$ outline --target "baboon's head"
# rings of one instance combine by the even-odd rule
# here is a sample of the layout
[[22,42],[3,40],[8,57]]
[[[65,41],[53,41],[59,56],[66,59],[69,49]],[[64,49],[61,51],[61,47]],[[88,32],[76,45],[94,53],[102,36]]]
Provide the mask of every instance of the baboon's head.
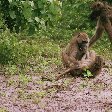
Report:
[[82,32],[78,34],[77,35],[77,41],[76,39],[78,47],[80,51],[82,51],[86,52],[88,48],[89,43],[89,39],[87,34],[83,32]]
[[99,1],[94,2],[91,6],[91,9],[94,11],[98,11],[103,9],[104,7],[104,3]]
[[103,8],[104,10],[105,4],[103,2],[97,1],[95,2],[91,5],[91,7],[92,11],[89,17],[91,20],[96,20],[98,16],[99,18],[100,15]]

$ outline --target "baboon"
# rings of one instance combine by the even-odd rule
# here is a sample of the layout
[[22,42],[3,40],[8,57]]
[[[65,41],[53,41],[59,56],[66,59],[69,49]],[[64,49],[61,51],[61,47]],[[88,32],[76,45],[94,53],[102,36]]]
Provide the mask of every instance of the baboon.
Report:
[[90,19],[93,20],[97,20],[96,32],[92,37],[90,41],[89,47],[91,47],[102,35],[104,31],[104,29],[107,33],[109,37],[111,43],[112,45],[112,7],[105,2],[101,1],[103,2],[97,0],[97,1],[92,4],[92,8],[90,9],[92,9],[92,13],[90,15]]
[[100,73],[101,69],[103,65],[103,60],[99,55],[98,57],[94,51],[90,51],[88,50],[89,44],[89,39],[87,34],[83,32],[81,33],[80,33],[76,35],[72,38],[70,42],[67,46],[62,52],[62,61],[65,68],[66,66],[66,71],[57,77],[57,80],[62,76],[66,74],[67,73],[69,73],[74,76],[79,75],[83,76],[82,75],[83,71],[84,73],[84,69],[86,69],[90,70],[90,72],[94,75],[93,77]]
[[77,65],[81,64],[79,62],[86,53],[88,50],[87,51],[88,47],[89,39],[87,34],[83,32],[81,33],[76,34],[78,35],[74,35],[70,42],[67,46],[62,52],[62,61],[65,67],[69,67],[73,64],[78,66],[76,67],[80,67]]

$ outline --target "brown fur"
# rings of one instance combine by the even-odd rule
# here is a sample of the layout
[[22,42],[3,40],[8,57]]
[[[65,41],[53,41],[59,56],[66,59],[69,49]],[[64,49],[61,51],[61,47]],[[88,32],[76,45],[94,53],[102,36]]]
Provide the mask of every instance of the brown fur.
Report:
[[[87,45],[88,46],[89,39],[87,34],[85,33],[80,33],[76,35],[71,39],[71,41],[70,42],[62,52],[62,61],[65,67],[70,67],[71,63],[76,65],[76,62],[78,65],[78,61],[82,59],[80,58],[82,58],[85,53],[86,55],[87,47],[88,49]],[[82,49],[78,46],[83,42],[87,42],[88,43],[84,43],[84,47],[86,48]]]
[[92,12],[90,16],[91,20],[95,20],[96,19],[97,20],[96,33],[95,33],[90,41],[90,45],[88,46],[92,46],[102,35],[104,31],[104,29],[107,33],[109,37],[111,44],[112,42],[112,7],[107,4],[108,3],[102,2],[98,2],[98,1],[94,3],[93,2],[92,8]]
[[[79,33],[79,34],[73,37],[70,42],[67,46],[62,52],[62,60],[63,64],[66,68],[66,71],[57,77],[57,80],[62,76],[66,74],[67,73],[69,73],[74,76],[75,75],[82,75],[83,72],[85,68],[89,69],[94,76],[95,76],[100,73],[103,63],[103,59],[99,56],[96,56],[96,53],[93,51],[88,51],[89,39],[87,34],[85,33]],[[83,50],[80,50],[80,48],[78,44],[83,44],[83,42],[88,42],[82,47],[85,47],[83,52]]]

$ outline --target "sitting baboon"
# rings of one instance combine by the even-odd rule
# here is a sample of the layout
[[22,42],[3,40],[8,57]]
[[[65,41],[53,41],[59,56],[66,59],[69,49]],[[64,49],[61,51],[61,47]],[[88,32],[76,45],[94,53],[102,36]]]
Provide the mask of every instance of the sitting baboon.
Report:
[[83,70],[86,69],[90,70],[91,73],[95,76],[100,73],[103,64],[103,60],[100,56],[96,56],[95,52],[93,51],[88,51],[89,39],[87,34],[82,32],[83,33],[80,33],[73,37],[69,44],[67,46],[62,52],[62,60],[63,64],[67,69],[64,73],[59,76],[58,76],[57,80],[63,75],[67,73],[69,73],[74,76],[75,75],[83,75],[81,74],[85,71]]
[[74,64],[75,66],[76,64],[78,68],[78,63],[86,53],[88,51],[89,39],[87,34],[83,32],[81,33],[79,33],[72,38],[70,42],[67,46],[62,52],[62,61],[65,67],[70,67],[70,65]]
[[111,44],[112,42],[112,7],[107,4],[106,2],[102,2],[97,0],[97,1],[92,4],[92,13],[90,15],[90,19],[93,20],[97,20],[96,33],[95,33],[90,41],[89,47],[90,46],[94,45],[92,44],[94,43],[101,37],[104,31],[104,29],[107,33],[109,37]]

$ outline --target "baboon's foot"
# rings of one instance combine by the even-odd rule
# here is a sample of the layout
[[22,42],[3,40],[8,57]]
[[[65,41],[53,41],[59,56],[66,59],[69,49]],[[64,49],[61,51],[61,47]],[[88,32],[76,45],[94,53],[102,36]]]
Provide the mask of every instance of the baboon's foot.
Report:
[[98,69],[99,67],[99,69],[103,67],[104,63],[104,61],[102,57],[98,56],[96,56],[94,66],[94,68]]

